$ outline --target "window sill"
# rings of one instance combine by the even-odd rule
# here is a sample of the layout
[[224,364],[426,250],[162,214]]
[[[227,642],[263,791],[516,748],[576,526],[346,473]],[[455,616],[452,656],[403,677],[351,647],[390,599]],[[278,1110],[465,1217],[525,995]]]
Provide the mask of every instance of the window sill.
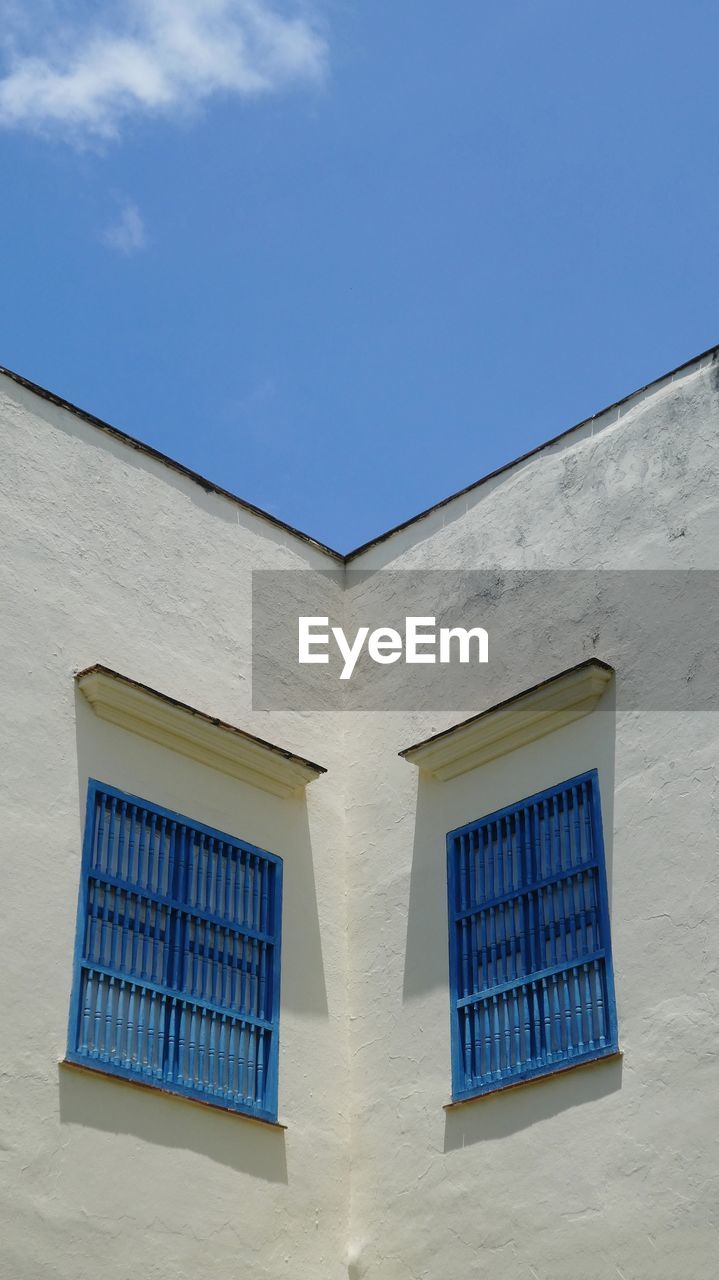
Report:
[[444,1104],[443,1109],[449,1113],[471,1104],[480,1103],[485,1100],[510,1091],[543,1083],[570,1072],[574,1072],[593,1067],[606,1062],[617,1062],[623,1058],[623,1050],[613,1050],[608,1053],[599,1054],[595,1057],[576,1063],[569,1062],[552,1070],[524,1079],[506,1083],[498,1082],[496,1086],[466,1097],[456,1099]]
[[166,1099],[185,1104],[245,1122],[273,1130],[285,1131],[288,1126],[284,1123],[259,1116],[198,1098],[193,1098],[158,1085],[130,1079],[118,1075],[101,1067],[78,1063],[66,1058],[59,1061],[58,1066],[61,1071],[69,1071],[99,1077],[114,1084],[161,1096]]

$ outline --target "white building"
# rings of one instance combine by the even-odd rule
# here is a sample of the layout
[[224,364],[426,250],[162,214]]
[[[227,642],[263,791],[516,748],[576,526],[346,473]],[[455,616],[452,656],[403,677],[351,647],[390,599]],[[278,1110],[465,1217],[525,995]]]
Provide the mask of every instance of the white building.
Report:
[[[10,372],[0,375],[3,660],[2,1129],[1,1272],[11,1280],[306,1278],[310,1280],[709,1280],[717,1270],[717,821],[719,722],[716,715],[712,584],[719,546],[719,351],[709,352],[346,559]],[[333,569],[340,584],[347,570],[444,570],[454,585],[466,570],[545,572],[552,592],[558,570],[670,573],[674,622],[642,631],[601,594],[568,614],[548,596],[563,625],[518,632],[494,697],[479,678],[463,709],[306,708],[260,710],[252,702],[252,571]]]

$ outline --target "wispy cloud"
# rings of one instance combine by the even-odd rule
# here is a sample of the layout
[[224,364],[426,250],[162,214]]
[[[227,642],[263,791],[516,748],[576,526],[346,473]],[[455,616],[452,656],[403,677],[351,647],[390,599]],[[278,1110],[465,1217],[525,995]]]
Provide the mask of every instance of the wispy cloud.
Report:
[[86,0],[37,0],[21,9],[14,0],[0,0],[5,72],[0,78],[0,126],[60,131],[76,138],[110,139],[119,135],[123,123],[135,115],[184,113],[216,94],[252,96],[320,80],[326,64],[327,46],[310,15],[309,1],[291,0],[127,0],[121,5],[105,0],[88,8]]
[[141,250],[146,246],[147,240],[145,226],[138,208],[133,202],[127,201],[121,210],[117,219],[104,230],[101,237],[105,244],[123,254],[129,256]]

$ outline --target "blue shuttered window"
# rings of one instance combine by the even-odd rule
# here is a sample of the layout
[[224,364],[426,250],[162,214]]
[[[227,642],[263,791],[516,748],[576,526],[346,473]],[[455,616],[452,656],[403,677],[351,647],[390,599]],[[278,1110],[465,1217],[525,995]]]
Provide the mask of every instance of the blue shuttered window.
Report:
[[591,771],[450,833],[447,838],[450,951],[453,1099],[471,1097],[616,1052],[617,1036],[604,856],[597,772]]
[[75,976],[69,1031],[68,1060],[223,1107],[268,1119],[277,1119],[277,1091],[282,860],[250,845],[93,780],[89,784],[77,934]]

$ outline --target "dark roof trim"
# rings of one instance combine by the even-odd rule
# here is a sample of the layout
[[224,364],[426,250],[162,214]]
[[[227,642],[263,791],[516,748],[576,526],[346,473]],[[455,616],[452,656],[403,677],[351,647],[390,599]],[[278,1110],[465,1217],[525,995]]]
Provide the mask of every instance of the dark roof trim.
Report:
[[553,437],[370,540],[344,554],[336,550],[206,478],[183,464],[6,367],[0,366],[0,374],[49,402],[72,413],[86,422],[192,480],[206,491],[215,493],[238,505],[248,512],[272,524],[345,565],[361,554],[387,540],[520,464],[538,455],[546,449],[661,383],[672,378],[709,357],[719,358],[718,343],[638,388],[583,420],[565,429]]
[[73,414],[94,427],[119,440],[130,447],[151,457],[201,486],[208,493],[215,493],[238,505],[252,514],[269,522],[337,560],[343,562],[343,555],[327,545],[297,529],[291,525],[218,485],[169,456],[24,377],[5,367],[0,366],[0,373],[41,398]]
[[716,344],[640,387],[583,420],[565,429],[558,434],[436,503],[349,552],[344,558],[346,562],[388,539],[399,532],[423,519],[507,471],[537,455],[566,437],[659,384],[709,357],[719,358],[719,344]]

